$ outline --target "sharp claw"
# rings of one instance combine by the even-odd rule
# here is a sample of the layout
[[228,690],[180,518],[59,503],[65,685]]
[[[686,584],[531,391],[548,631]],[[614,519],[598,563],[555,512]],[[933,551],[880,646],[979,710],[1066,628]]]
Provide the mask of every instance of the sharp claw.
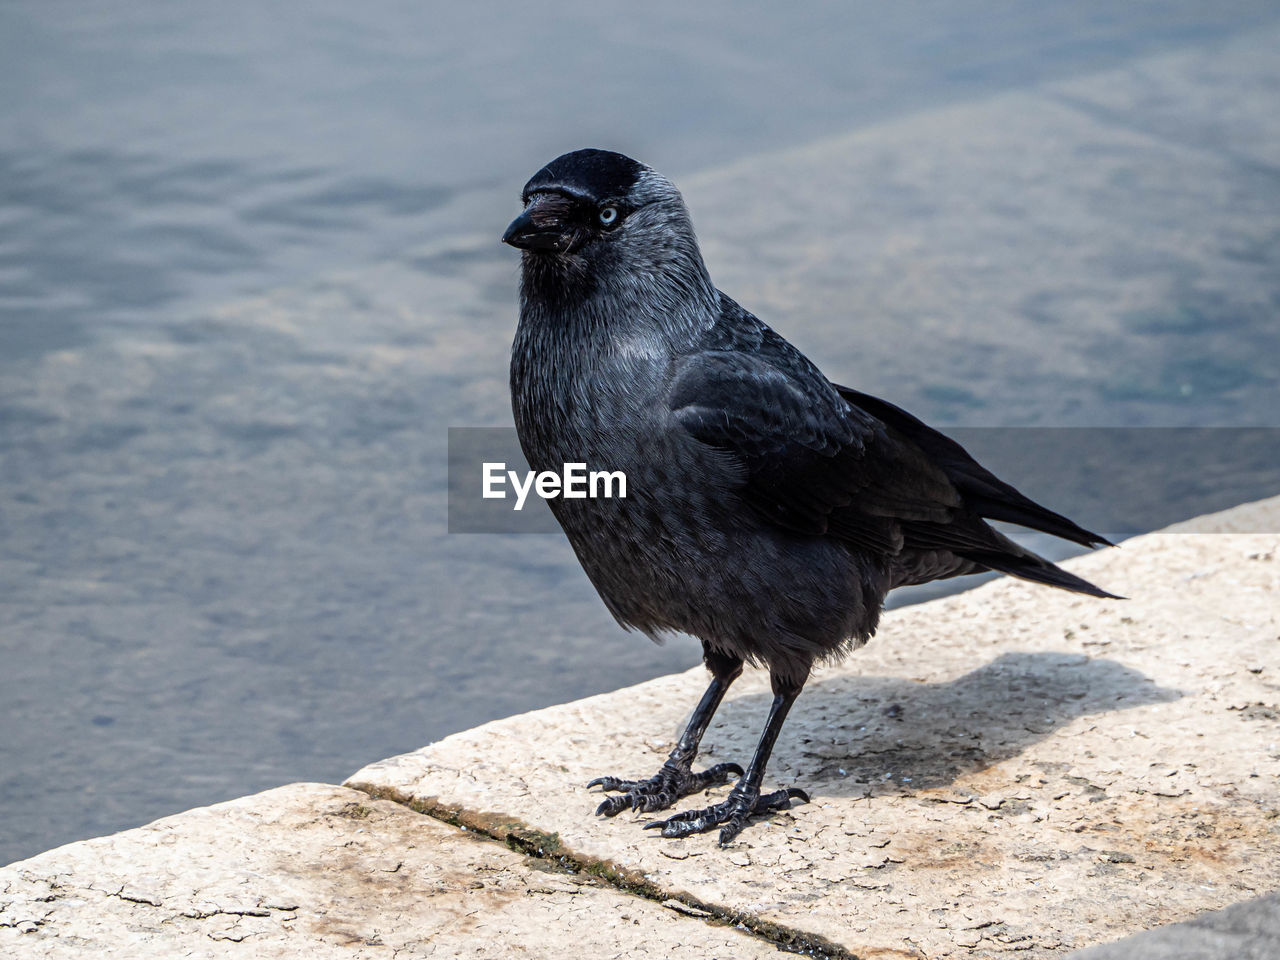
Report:
[[730,762],[722,765],[723,769],[728,772],[732,772],[735,776],[740,777],[745,776],[745,770],[738,764]]
[[607,798],[599,805],[595,811],[596,815],[603,815],[607,817],[612,817],[617,815],[626,805],[626,801],[624,797],[613,796]]
[[599,777],[592,780],[585,786],[589,790],[597,786],[602,786],[614,778],[611,777]]
[[724,827],[721,831],[718,840],[718,845],[723,848],[729,846],[731,843],[742,830],[742,825],[731,824]]
[[788,798],[794,800],[799,800],[803,803],[810,803],[810,796],[803,790],[796,788],[789,788],[787,791]]
[[656,820],[644,825],[642,829],[648,830],[655,829],[663,829],[669,821],[667,820]]

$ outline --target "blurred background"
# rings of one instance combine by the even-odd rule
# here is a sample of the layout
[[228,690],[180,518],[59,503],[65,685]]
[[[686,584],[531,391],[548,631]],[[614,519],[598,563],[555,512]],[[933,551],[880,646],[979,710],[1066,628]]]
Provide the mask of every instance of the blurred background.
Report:
[[[510,425],[505,366],[516,315],[516,256],[498,243],[525,179],[554,155],[588,145],[621,150],[656,166],[684,189],[717,283],[812,355],[832,378],[887,397],[944,428],[1280,427],[1280,12],[1273,2],[975,0],[787,5],[726,3],[560,4],[41,2],[0,4],[0,864],[59,844],[298,779],[338,782],[360,766],[493,718],[618,687],[697,663],[697,644],[678,640],[659,648],[616,627],[559,535],[446,535],[446,428]],[[1205,469],[1202,483],[1174,477],[1162,492],[1174,517],[1248,498],[1235,469]],[[1031,495],[1043,488],[1015,460],[1002,469]]]

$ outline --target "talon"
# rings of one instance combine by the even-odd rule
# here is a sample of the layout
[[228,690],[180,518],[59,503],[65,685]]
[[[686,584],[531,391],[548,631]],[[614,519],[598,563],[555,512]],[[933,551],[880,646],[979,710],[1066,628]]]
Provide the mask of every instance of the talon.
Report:
[[588,790],[599,787],[605,792],[620,792],[620,796],[607,798],[596,810],[596,814],[612,817],[628,807],[637,812],[650,812],[668,808],[678,799],[709,787],[728,782],[733,776],[743,776],[743,769],[736,763],[721,763],[694,774],[685,761],[669,760],[656,775],[646,780],[628,780],[612,776],[603,776],[592,779],[586,786]]
[[617,815],[626,805],[626,796],[611,796],[602,801],[595,811],[596,815],[603,815],[607,817],[612,817]]
[[786,791],[789,799],[797,799],[804,803],[810,803],[810,796],[803,790],[796,788],[790,788]]
[[723,848],[729,846],[731,842],[742,830],[746,823],[734,821],[723,827],[718,838],[718,845]]

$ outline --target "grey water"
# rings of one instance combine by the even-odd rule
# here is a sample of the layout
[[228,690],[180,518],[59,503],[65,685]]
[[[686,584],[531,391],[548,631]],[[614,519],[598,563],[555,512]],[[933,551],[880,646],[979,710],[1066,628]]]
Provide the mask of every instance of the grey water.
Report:
[[[582,145],[612,146],[651,162],[676,179],[867,126],[1125,65],[1167,52],[1207,49],[1276,22],[1271,2],[997,2],[774,4],[602,4],[245,3],[220,4],[8,2],[0,5],[0,862],[293,780],[339,781],[362,765],[494,718],[623,686],[697,663],[693,641],[655,647],[611,622],[561,537],[446,534],[447,428],[509,425],[504,364],[515,317],[515,257],[496,243],[524,180],[542,161]],[[1097,378],[1109,425],[1276,426],[1274,336],[1280,256],[1265,245],[1240,254],[1272,292],[1263,309],[1238,309],[1203,292],[1133,325],[1161,339],[1160,375],[1145,376],[1140,341],[1131,379]],[[968,393],[909,387],[915,412],[944,426],[1004,422],[995,398],[1007,369],[997,359]],[[1276,220],[1277,167],[1254,163],[1259,216]],[[846,338],[812,330],[804,344],[822,356],[847,350]],[[1092,426],[1095,409],[1044,426]],[[1221,352],[1225,316],[1241,349]],[[1028,389],[1046,398],[1062,385],[1048,378]]]

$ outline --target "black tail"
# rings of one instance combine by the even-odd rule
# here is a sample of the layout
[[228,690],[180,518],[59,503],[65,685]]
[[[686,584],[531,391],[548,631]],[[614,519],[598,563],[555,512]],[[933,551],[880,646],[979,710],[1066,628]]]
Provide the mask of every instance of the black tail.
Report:
[[977,515],[971,514],[947,525],[907,520],[901,523],[905,544],[911,548],[923,550],[945,550],[958,557],[1019,578],[1049,585],[1100,598],[1124,599],[1099,588],[1019,545],[993,528]]
[[1026,580],[1049,585],[1102,599],[1125,599],[1106,591],[1033,553],[1018,548],[1020,553],[979,552],[965,553],[965,557],[980,563],[989,568]]
[[878,419],[926,454],[946,475],[972,513],[967,520],[947,525],[906,521],[901,524],[908,543],[921,548],[941,548],[984,567],[1024,579],[1100,598],[1121,599],[1014,543],[984,522],[983,518],[1010,522],[1089,547],[1113,545],[1107,539],[1036,503],[980,465],[962,446],[890,402],[844,387],[836,387],[844,398]]
[[[972,510],[981,517],[1013,523],[1059,537],[1089,547],[1114,545],[1103,537],[1079,526],[1067,518],[1036,503],[983,467],[957,443],[890,402],[838,385],[838,390],[844,398],[877,418],[915,444],[941,468]],[[1018,577],[1026,574],[1005,570]]]

